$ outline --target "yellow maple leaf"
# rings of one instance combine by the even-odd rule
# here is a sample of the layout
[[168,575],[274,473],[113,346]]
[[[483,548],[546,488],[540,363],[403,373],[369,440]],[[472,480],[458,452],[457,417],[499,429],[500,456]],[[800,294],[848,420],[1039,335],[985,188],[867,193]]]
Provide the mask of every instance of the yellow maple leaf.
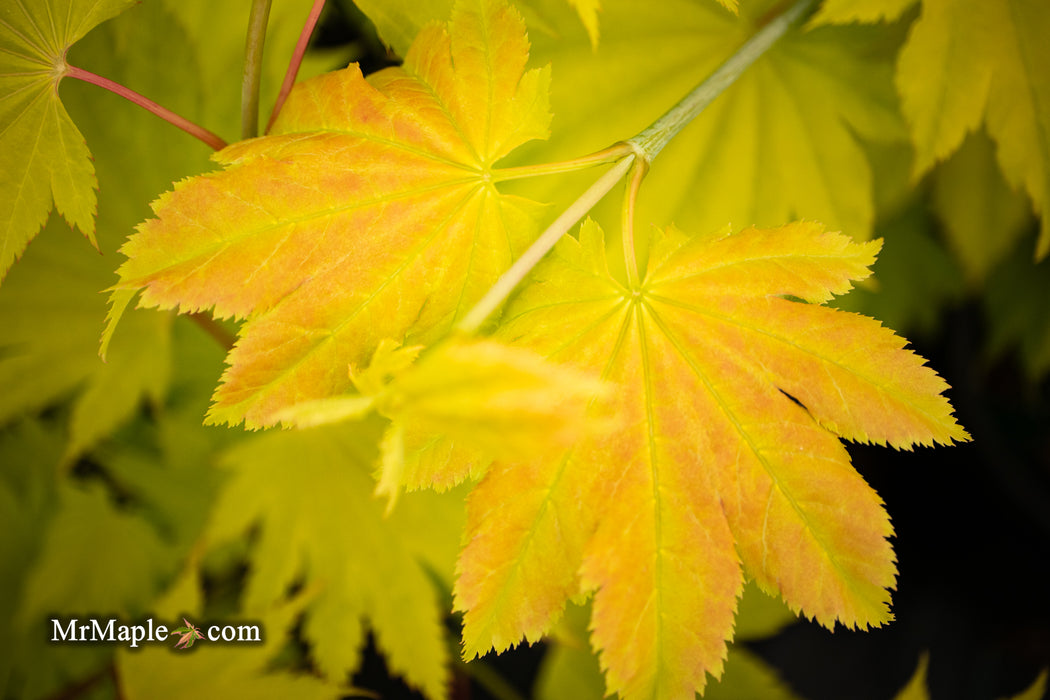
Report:
[[493,283],[534,234],[533,204],[496,191],[491,166],[521,143],[547,135],[549,69],[525,70],[529,50],[523,21],[514,9],[495,0],[459,1],[448,25],[432,24],[422,31],[402,65],[363,78],[356,65],[303,83],[293,91],[270,136],[234,144],[215,155],[225,170],[182,181],[152,205],[157,218],[144,222],[121,250],[130,258],[119,269],[109,330],[136,292],[141,289],[140,306],[196,311],[212,307],[217,316],[247,317],[209,416],[209,422],[267,426],[282,407],[343,392],[350,386],[346,366],[365,362],[383,337],[425,342],[443,332]]
[[878,496],[853,468],[839,437],[900,447],[968,439],[942,394],[947,385],[897,336],[873,319],[819,305],[868,275],[880,242],[859,244],[810,222],[693,240],[673,228],[652,241],[648,274],[638,288],[625,287],[609,273],[600,229],[588,221],[577,241],[566,238],[507,310],[497,335],[569,365],[597,372],[616,388],[618,417],[624,427],[607,437],[586,439],[558,459],[494,466],[469,497],[466,545],[458,564],[455,605],[464,612],[464,652],[469,657],[542,636],[573,595],[595,590],[591,629],[610,691],[625,697],[690,698],[705,685],[705,672],[719,676],[745,576],[826,626],[868,627],[889,621],[889,590],[895,585],[895,558],[887,538],[893,531]]

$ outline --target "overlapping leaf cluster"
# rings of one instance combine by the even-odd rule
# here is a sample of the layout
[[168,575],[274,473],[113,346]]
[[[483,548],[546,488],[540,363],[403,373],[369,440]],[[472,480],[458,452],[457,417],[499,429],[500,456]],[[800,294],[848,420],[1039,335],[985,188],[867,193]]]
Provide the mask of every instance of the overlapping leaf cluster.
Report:
[[[546,634],[569,597],[595,592],[592,628],[611,690],[627,697],[685,697],[703,688],[706,672],[718,677],[745,575],[826,625],[871,626],[885,623],[895,573],[888,520],[876,496],[852,469],[837,436],[904,447],[965,439],[941,393],[947,386],[874,321],[818,306],[866,276],[876,250],[806,224],[693,240],[674,229],[649,245],[650,271],[641,287],[624,287],[610,274],[601,232],[589,224],[577,244],[567,240],[511,304],[496,336],[592,374],[613,388],[617,431],[569,440],[569,450],[537,456],[517,451],[499,460],[472,494],[456,589],[467,658]],[[411,367],[419,350],[393,351],[398,342],[434,340],[502,273],[529,237],[531,211],[492,187],[493,163],[547,129],[547,71],[524,71],[528,55],[523,22],[513,9],[496,1],[458,2],[447,28],[430,24],[414,42],[403,66],[364,79],[354,67],[305,83],[292,95],[273,135],[229,147],[217,155],[226,170],[182,183],[154,204],[155,214],[125,246],[116,310],[141,288],[143,305],[247,317],[210,418],[264,426],[282,417],[303,423],[353,415],[374,404],[395,421],[383,441],[380,492],[393,495],[399,487],[444,486],[482,473],[486,463],[463,453],[463,443],[485,450],[543,439],[506,419],[495,442],[470,423],[499,415],[498,403],[514,407],[508,417],[524,416],[525,391],[553,392],[524,373],[525,362],[487,345],[440,346]],[[364,397],[340,397],[352,384]],[[374,353],[368,373],[354,370]],[[798,154],[774,162],[807,162]]]
[[[529,166],[580,156],[638,132],[766,22],[776,2],[704,2],[451,0],[432,3],[360,3],[405,63],[365,77],[355,65],[300,83],[270,133],[215,153],[220,170],[179,181],[145,212],[143,192],[98,213],[100,240],[120,240],[133,221],[144,220],[123,246],[106,337],[109,365],[92,358],[113,261],[80,258],[50,229],[0,287],[0,421],[63,407],[0,433],[0,453],[22,461],[49,442],[56,476],[4,473],[5,537],[35,563],[12,569],[0,622],[26,636],[46,609],[179,616],[231,611],[264,619],[273,636],[257,649],[198,648],[176,664],[165,650],[83,656],[28,647],[0,670],[30,696],[53,693],[59,680],[97,675],[107,663],[126,698],[220,689],[333,698],[347,691],[369,633],[393,672],[431,699],[448,693],[449,666],[436,581],[463,614],[463,652],[467,660],[548,635],[595,650],[606,691],[625,697],[691,697],[732,666],[762,666],[728,649],[745,580],[826,626],[869,627],[888,622],[896,571],[889,520],[878,496],[853,469],[841,439],[907,448],[968,439],[943,395],[947,387],[899,337],[870,318],[825,306],[870,274],[880,243],[866,240],[915,179],[929,172],[934,201],[972,284],[982,283],[1028,224],[1032,203],[1044,219],[1036,251],[1045,256],[1050,191],[1045,41],[1050,11],[1020,0],[991,3],[903,2],[824,3],[808,28],[785,37],[659,156],[638,201],[640,282],[630,284],[610,207],[557,244],[478,340],[457,336],[455,326],[593,173],[517,181]],[[126,3],[73,2],[0,8],[0,142],[14,155],[0,194],[0,277],[41,227],[52,204],[91,238],[94,225],[93,172],[82,139],[56,96],[67,48]],[[153,308],[241,321],[206,422],[250,427],[332,425],[253,436],[201,430],[196,400],[216,382],[216,356],[182,319]],[[202,2],[150,8],[152,26],[184,27],[198,43],[211,17]],[[90,552],[108,539],[114,556],[135,550],[123,586],[106,588],[106,572],[65,552]],[[236,603],[203,599],[196,577],[227,575],[240,564],[249,570]],[[273,662],[291,637],[306,642],[309,677]],[[156,158],[162,184],[198,169],[173,148]],[[473,481],[464,516],[459,496],[401,492]],[[83,456],[104,482],[85,487],[65,470]],[[880,168],[894,169],[895,197],[872,190]],[[120,132],[82,108],[84,133]],[[1030,343],[1033,366],[1047,365],[1049,334]],[[199,113],[224,121],[231,105],[213,98]],[[144,35],[129,34],[109,44],[142,48]],[[198,54],[173,39],[173,52],[190,64]],[[1021,304],[1005,322],[1028,329]],[[201,89],[173,98],[196,104],[216,74]],[[37,652],[45,662],[11,670]],[[976,181],[982,196],[957,200]]]

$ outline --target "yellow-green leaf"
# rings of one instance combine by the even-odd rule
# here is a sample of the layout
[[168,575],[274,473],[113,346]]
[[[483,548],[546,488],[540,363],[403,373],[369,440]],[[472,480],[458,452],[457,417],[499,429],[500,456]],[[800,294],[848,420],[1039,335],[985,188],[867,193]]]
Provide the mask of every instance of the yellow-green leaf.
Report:
[[1024,233],[1030,220],[1030,204],[1024,195],[1010,187],[1004,180],[995,162],[994,145],[984,132],[975,132],[967,137],[957,151],[935,170],[932,193],[933,208],[943,222],[948,241],[970,281],[982,282],[990,271],[1007,256]]
[[491,181],[492,165],[523,142],[546,135],[550,117],[547,105],[548,70],[525,70],[529,50],[524,25],[515,10],[495,0],[461,0],[448,24],[424,28],[402,66],[385,70],[364,79],[356,66],[305,82],[294,90],[270,136],[234,144],[216,155],[226,170],[183,181],[153,204],[158,218],[145,222],[121,250],[130,258],[120,269],[116,295],[142,289],[140,305],[194,311],[213,307],[218,316],[248,317],[209,415],[210,422],[263,426],[275,423],[275,413],[288,405],[343,393],[350,387],[346,366],[364,364],[383,337],[425,341],[439,334],[484,293],[534,233],[533,204],[499,193]]
[[[893,95],[891,60],[873,49],[871,28],[824,27],[811,31],[792,31],[777,43],[661,152],[639,197],[639,222],[672,222],[700,233],[718,229],[728,221],[737,226],[775,225],[792,218],[815,219],[863,239],[871,235],[874,219],[871,169],[857,136],[883,141],[907,138]],[[637,0],[604,0],[601,15],[602,40],[594,51],[583,33],[570,31],[575,18],[552,8],[543,18],[558,29],[556,34],[532,31],[533,56],[553,64],[551,102],[555,117],[550,142],[528,145],[522,153],[532,161],[559,160],[581,155],[635,135],[685,95],[751,36],[775,9],[763,0],[742,3],[737,17],[712,3],[682,0],[648,3]],[[575,190],[561,182],[529,181],[520,191],[533,198],[567,203]]]
[[66,51],[92,28],[134,4],[134,0],[17,0],[0,5],[0,159],[0,280],[45,223],[53,204],[71,226],[76,226],[95,245],[95,177],[90,151],[58,97],[58,84],[67,70]]
[[898,18],[910,7],[915,4],[918,0],[824,0],[811,21],[813,25],[828,23],[833,24],[859,22],[892,21]]
[[[398,513],[385,520],[380,502],[371,496],[375,485],[370,475],[378,433],[374,424],[343,424],[309,430],[271,432],[236,446],[223,455],[222,463],[232,474],[217,502],[207,536],[214,544],[239,535],[258,523],[259,538],[252,552],[253,567],[245,587],[244,608],[262,610],[281,599],[296,580],[317,591],[308,603],[303,630],[321,674],[336,681],[357,669],[365,639],[365,620],[375,635],[376,643],[392,670],[430,698],[445,697],[448,656],[436,593],[414,552],[408,548]],[[431,522],[430,527],[455,538],[454,521]]]
[[533,352],[485,340],[466,341],[455,340],[440,344],[411,369],[395,379],[378,402],[379,410],[394,421],[385,440],[377,492],[393,497],[402,484],[412,490],[428,484],[444,489],[470,476],[478,477],[493,457],[520,460],[564,450],[589,432],[594,433],[603,427],[599,421],[586,420],[587,405],[608,398],[609,388],[587,374],[550,364]]
[[99,293],[111,279],[112,271],[101,256],[86,254],[83,245],[70,246],[60,221],[49,223],[47,233],[31,248],[0,289],[0,386],[0,424],[29,411],[36,411],[75,391],[65,456],[70,463],[129,418],[145,399],[157,405],[167,392],[170,372],[172,319],[169,315],[137,311],[129,314],[125,325],[114,335],[109,363],[102,363],[97,356],[98,330],[105,314],[105,300]]
[[[774,225],[795,217],[818,220],[863,239],[870,236],[874,221],[871,168],[856,136],[877,141],[903,141],[907,136],[893,89],[891,54],[877,46],[886,37],[867,27],[824,27],[791,33],[783,38],[664,150],[648,177],[639,201],[639,221],[671,221],[700,233],[717,229],[730,220],[736,225]],[[512,157],[528,162],[559,161],[573,158],[628,138],[650,124],[722,63],[780,7],[771,0],[745,0],[735,15],[711,0],[602,0],[598,16],[601,38],[596,47],[569,3],[522,0],[518,3],[529,24],[533,58],[552,65],[551,105],[555,116],[550,142],[529,144]],[[410,30],[438,12],[434,2],[374,1],[363,4],[384,38],[399,50]],[[586,184],[567,185],[563,177],[522,182],[520,191],[535,199],[566,206]]]
[[648,274],[638,290],[626,290],[608,273],[600,230],[586,223],[577,242],[567,238],[507,310],[498,336],[572,366],[595,371],[617,387],[616,407],[624,428],[603,439],[586,439],[559,459],[493,466],[469,499],[467,537],[455,590],[457,608],[463,610],[466,657],[544,634],[569,598],[581,590],[595,591],[591,641],[600,651],[608,689],[625,697],[691,697],[705,685],[705,673],[719,676],[745,574],[767,592],[780,594],[791,608],[830,626],[868,627],[889,621],[889,592],[896,578],[890,524],[879,499],[852,467],[839,437],[902,447],[968,439],[941,394],[948,387],[892,333],[874,320],[785,297],[820,303],[867,275],[879,243],[858,244],[809,222],[727,236],[691,239],[673,229],[652,242]]
[[920,657],[916,669],[906,685],[894,696],[894,700],[929,700],[929,693],[927,689],[927,678],[929,662],[929,656],[928,652],[924,652]]
[[1050,4],[1025,0],[924,0],[921,14],[901,52],[897,69],[897,84],[917,152],[915,174],[921,174],[959,148],[965,135],[983,122],[997,145],[997,160],[1009,184],[1028,192],[1043,220],[1036,255],[1041,258],[1050,250],[1050,82],[1045,77],[1050,68]]
[[[116,674],[121,696],[130,700],[178,700],[188,697],[247,697],[277,700],[293,697],[305,700],[334,700],[346,696],[352,689],[307,673],[294,673],[273,667],[274,657],[278,656],[303,606],[303,595],[292,601],[282,601],[270,607],[248,612],[262,629],[261,643],[241,644],[209,644],[203,641],[195,654],[173,652],[173,638],[169,636],[170,643],[161,645],[147,644],[137,649],[120,648],[116,656]],[[181,624],[183,616],[190,615],[193,622],[199,622],[203,606],[198,571],[192,565],[180,575],[168,591],[156,603],[151,615],[159,621]]]

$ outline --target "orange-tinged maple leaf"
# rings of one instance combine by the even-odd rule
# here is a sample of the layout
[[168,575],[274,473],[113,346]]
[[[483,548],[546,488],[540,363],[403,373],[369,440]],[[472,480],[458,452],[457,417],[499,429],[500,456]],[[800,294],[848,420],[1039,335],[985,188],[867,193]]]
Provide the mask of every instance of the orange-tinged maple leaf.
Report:
[[456,607],[464,611],[464,652],[469,657],[543,635],[570,596],[595,590],[592,630],[610,691],[629,697],[690,698],[705,685],[705,672],[719,676],[745,576],[826,626],[868,627],[889,621],[889,590],[895,585],[895,557],[887,539],[893,531],[880,499],[853,468],[839,436],[901,447],[968,439],[941,393],[948,387],[903,341],[875,320],[818,305],[868,275],[880,243],[856,244],[811,222],[693,240],[673,229],[654,238],[646,277],[636,290],[625,287],[608,272],[600,229],[588,221],[577,242],[566,238],[507,310],[498,336],[567,364],[597,372],[617,388],[620,429],[611,437],[586,439],[558,460],[494,466],[469,497],[467,542],[458,564]]
[[120,267],[110,328],[136,290],[142,289],[139,305],[193,311],[210,308],[219,316],[247,317],[209,415],[209,422],[245,423],[250,427],[270,425],[283,407],[348,390],[347,365],[364,363],[384,337],[423,342],[438,335],[486,291],[534,234],[533,204],[498,193],[491,179],[492,165],[523,142],[547,136],[549,69],[524,70],[529,50],[523,22],[515,10],[497,0],[459,0],[449,24],[424,28],[401,66],[363,78],[356,65],[300,84],[291,94],[270,136],[234,144],[215,155],[225,170],[183,181],[153,204],[157,218],[144,222],[122,250],[130,259]]

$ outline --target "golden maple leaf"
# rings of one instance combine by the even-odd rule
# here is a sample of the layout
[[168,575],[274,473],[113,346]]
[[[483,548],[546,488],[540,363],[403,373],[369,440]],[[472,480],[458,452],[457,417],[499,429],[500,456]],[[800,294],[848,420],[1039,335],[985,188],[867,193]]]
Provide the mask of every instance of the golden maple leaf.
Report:
[[108,332],[138,289],[142,291],[139,305],[191,312],[211,308],[219,317],[247,317],[209,414],[209,422],[267,426],[283,407],[340,393],[349,388],[348,365],[363,365],[384,337],[424,342],[443,333],[497,278],[534,234],[533,204],[496,191],[492,165],[524,141],[547,136],[549,69],[525,70],[529,50],[523,21],[513,8],[493,0],[460,1],[448,25],[432,24],[421,32],[402,65],[363,78],[356,65],[299,84],[293,92],[269,136],[234,144],[214,156],[226,169],[183,181],[152,204],[157,218],[144,222],[121,250],[129,259],[120,267]]
[[600,229],[588,221],[577,241],[566,238],[507,310],[497,336],[579,369],[594,371],[616,387],[619,430],[610,436],[586,439],[558,459],[495,465],[469,497],[467,535],[455,590],[456,607],[464,611],[464,654],[469,657],[543,635],[572,595],[594,591],[593,642],[600,651],[608,689],[625,697],[690,698],[704,686],[706,672],[719,676],[745,576],[821,624],[867,627],[889,621],[889,593],[896,579],[895,557],[887,538],[893,531],[880,499],[853,468],[839,437],[903,447],[968,439],[941,393],[948,387],[900,338],[872,319],[820,305],[868,275],[880,242],[858,244],[809,222],[693,240],[673,228],[653,241],[645,280],[632,289],[609,273]]

